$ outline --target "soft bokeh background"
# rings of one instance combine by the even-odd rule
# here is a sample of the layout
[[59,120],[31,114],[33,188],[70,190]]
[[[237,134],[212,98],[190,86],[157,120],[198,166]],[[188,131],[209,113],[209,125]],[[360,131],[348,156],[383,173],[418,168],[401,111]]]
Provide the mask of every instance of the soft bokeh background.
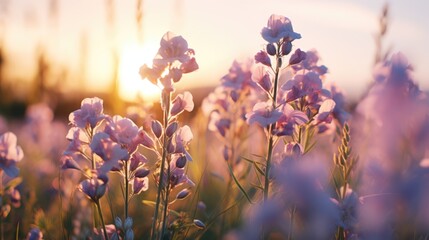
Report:
[[374,63],[375,45],[374,37],[379,30],[378,20],[385,3],[389,4],[389,28],[383,43],[383,48],[404,52],[414,66],[415,77],[423,89],[429,89],[429,80],[424,77],[429,75],[429,58],[426,51],[429,40],[429,3],[424,0],[403,1],[399,0],[386,1],[382,0],[323,0],[288,1],[282,0],[260,1],[227,1],[171,0],[167,1],[149,0],[116,1],[112,0],[36,0],[2,0],[0,8],[0,68],[1,90],[10,98],[26,102],[36,101],[48,94],[58,101],[79,96],[83,93],[99,94],[118,93],[115,99],[134,100],[138,94],[149,101],[156,90],[151,85],[140,80],[138,69],[144,63],[149,63],[156,52],[162,35],[169,30],[184,36],[191,47],[195,49],[200,68],[197,73],[187,76],[182,83],[182,88],[213,87],[226,72],[234,59],[242,60],[251,57],[262,47],[263,41],[259,33],[272,13],[288,16],[292,21],[295,31],[301,33],[302,38],[293,44],[304,50],[314,48],[318,50],[323,62],[329,69],[329,77],[341,87],[351,99],[358,99],[371,80],[371,70]]

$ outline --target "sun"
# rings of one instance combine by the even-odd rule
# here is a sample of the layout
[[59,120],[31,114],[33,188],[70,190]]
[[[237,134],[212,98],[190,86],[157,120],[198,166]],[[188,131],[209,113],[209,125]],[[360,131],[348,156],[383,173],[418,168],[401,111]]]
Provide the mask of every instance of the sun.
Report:
[[156,43],[147,43],[142,45],[134,44],[128,44],[123,47],[120,55],[119,74],[119,95],[123,100],[130,101],[135,101],[139,97],[146,101],[158,101],[161,91],[159,87],[154,85],[147,80],[142,80],[139,74],[140,67],[144,64],[151,66],[152,60],[156,53],[159,47]]

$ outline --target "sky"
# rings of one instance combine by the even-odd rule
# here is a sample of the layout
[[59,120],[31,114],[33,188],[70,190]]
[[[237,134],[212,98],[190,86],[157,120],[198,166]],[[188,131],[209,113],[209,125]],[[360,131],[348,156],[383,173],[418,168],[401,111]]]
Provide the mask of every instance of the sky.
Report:
[[129,1],[109,0],[32,0],[1,0],[0,41],[7,54],[5,75],[13,81],[24,83],[35,76],[35,60],[38,53],[43,52],[54,65],[51,70],[53,82],[57,81],[65,70],[68,77],[61,86],[65,89],[78,90],[84,87],[91,90],[107,91],[111,83],[112,75],[115,71],[115,61],[119,66],[118,71],[121,93],[124,98],[132,98],[138,94],[149,95],[154,92],[153,87],[139,78],[138,69],[142,64],[150,62],[157,50],[161,38],[165,32],[170,31],[183,36],[195,51],[200,68],[197,72],[189,74],[181,81],[182,87],[216,86],[234,60],[243,61],[254,56],[265,44],[259,33],[272,13],[286,16],[291,20],[295,31],[301,34],[302,38],[294,42],[294,48],[305,50],[316,49],[321,57],[321,63],[329,68],[328,79],[336,83],[351,98],[359,97],[371,81],[375,50],[374,37],[378,30],[378,20],[384,3],[389,2],[389,29],[383,44],[394,52],[402,51],[414,68],[414,78],[424,90],[429,90],[429,59],[427,47],[429,40],[429,2],[424,0],[386,0],[269,0],[265,1],[257,0],[142,0],[142,22],[140,28],[136,22],[136,0]]

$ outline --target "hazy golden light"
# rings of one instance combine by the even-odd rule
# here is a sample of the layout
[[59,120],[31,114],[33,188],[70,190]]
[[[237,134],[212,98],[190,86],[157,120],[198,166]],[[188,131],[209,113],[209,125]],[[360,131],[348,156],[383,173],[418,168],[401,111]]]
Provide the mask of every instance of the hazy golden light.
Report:
[[155,101],[159,99],[160,95],[160,89],[147,80],[142,80],[139,74],[139,68],[144,64],[151,66],[153,57],[154,57],[159,47],[157,43],[139,45],[136,44],[123,46],[120,57],[119,74],[119,96],[123,99],[129,101],[133,101],[140,97],[145,100],[150,101]]

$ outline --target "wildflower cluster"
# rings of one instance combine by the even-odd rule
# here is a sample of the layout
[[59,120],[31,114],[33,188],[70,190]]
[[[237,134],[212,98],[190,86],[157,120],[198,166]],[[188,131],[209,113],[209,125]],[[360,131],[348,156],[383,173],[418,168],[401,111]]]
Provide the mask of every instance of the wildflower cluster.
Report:
[[[158,188],[151,234],[152,239],[162,239],[170,236],[175,233],[167,229],[174,229],[180,233],[183,228],[187,228],[187,223],[180,226],[171,227],[168,225],[170,208],[169,210],[170,196],[171,192],[178,186],[186,182],[193,187],[194,183],[187,177],[185,169],[186,163],[193,160],[187,149],[189,144],[193,137],[190,127],[187,125],[180,127],[178,119],[179,115],[185,111],[191,112],[194,108],[193,95],[189,92],[185,92],[177,95],[173,98],[172,94],[174,91],[174,83],[179,82],[184,74],[192,72],[198,69],[198,65],[194,57],[194,50],[189,48],[186,40],[181,36],[177,36],[168,31],[162,38],[158,52],[153,61],[152,68],[144,64],[140,69],[140,74],[143,79],[147,79],[161,88],[161,107],[163,114],[161,122],[157,120],[152,120],[152,132],[156,140],[151,143],[152,149],[157,153],[158,157],[157,169],[154,174],[156,184]],[[178,194],[175,200],[183,200],[189,193],[186,189],[182,194]],[[158,216],[161,211],[162,213],[161,217]]]

